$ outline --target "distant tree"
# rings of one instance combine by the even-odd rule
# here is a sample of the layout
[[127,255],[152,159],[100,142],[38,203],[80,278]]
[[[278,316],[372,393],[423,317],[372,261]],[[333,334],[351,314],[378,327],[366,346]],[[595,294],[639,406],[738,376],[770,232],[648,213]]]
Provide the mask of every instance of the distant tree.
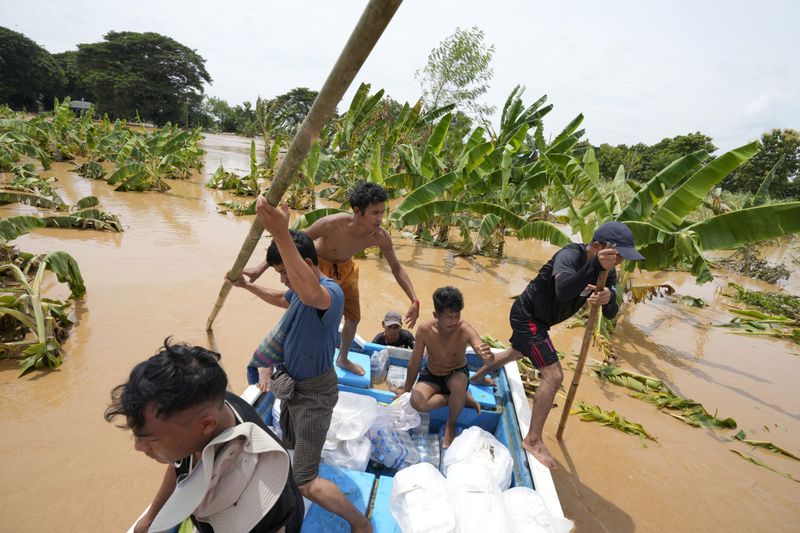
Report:
[[790,197],[800,197],[800,133],[792,129],[775,129],[762,134],[758,153],[738,169],[722,185],[728,190],[749,192],[754,193],[774,166],[778,164],[769,188],[770,195],[777,198]]
[[77,63],[81,76],[85,82],[99,111],[108,113],[115,117],[133,118],[137,113],[143,119],[159,124],[169,122],[184,123],[189,114],[187,110],[199,106],[202,100],[203,82],[211,83],[211,78],[205,68],[205,60],[195,51],[168,37],[156,33],[112,32],[105,35],[103,42],[78,45]]
[[17,109],[25,108],[29,110],[48,109],[53,105],[54,97],[59,96],[65,82],[64,74],[53,56],[42,47],[22,34],[0,26],[0,102]]
[[235,132],[235,119],[232,107],[223,99],[215,97],[207,97],[205,100],[207,110],[213,122],[213,129],[225,132]]
[[54,60],[55,59],[65,76],[65,82],[62,90],[61,95],[65,97],[69,97],[73,100],[79,100],[81,99],[90,100],[90,92],[84,81],[78,66],[78,51],[67,51],[53,55]]
[[490,63],[495,50],[494,45],[487,46],[484,41],[484,32],[476,27],[465,30],[457,28],[454,34],[448,37],[432,50],[428,57],[427,64],[415,73],[415,77],[419,82],[423,91],[423,99],[428,109],[434,109],[447,104],[454,104],[473,118],[487,118],[495,109],[479,102],[479,98],[487,92],[493,73]]
[[711,138],[704,134],[697,132],[663,139],[654,145],[647,145],[641,142],[630,146],[623,144],[614,146],[604,143],[598,146],[594,146],[595,156],[598,162],[601,176],[606,179],[613,179],[620,165],[624,166],[627,178],[642,181],[648,181],[674,160],[699,150],[705,150],[711,154],[717,149]]
[[277,115],[277,119],[280,123],[279,128],[284,130],[289,133],[294,133],[299,126],[308,114],[319,92],[305,87],[297,87],[284,94],[278,96],[269,102],[270,105],[274,103]]

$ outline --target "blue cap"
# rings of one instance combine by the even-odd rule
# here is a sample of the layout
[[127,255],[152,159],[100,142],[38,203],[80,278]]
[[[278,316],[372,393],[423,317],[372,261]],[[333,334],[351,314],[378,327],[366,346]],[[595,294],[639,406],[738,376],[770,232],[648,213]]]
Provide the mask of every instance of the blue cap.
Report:
[[616,221],[612,221],[603,224],[596,229],[592,238],[593,241],[605,244],[613,244],[621,256],[628,260],[644,260],[645,258],[635,249],[633,235],[631,231],[625,224]]

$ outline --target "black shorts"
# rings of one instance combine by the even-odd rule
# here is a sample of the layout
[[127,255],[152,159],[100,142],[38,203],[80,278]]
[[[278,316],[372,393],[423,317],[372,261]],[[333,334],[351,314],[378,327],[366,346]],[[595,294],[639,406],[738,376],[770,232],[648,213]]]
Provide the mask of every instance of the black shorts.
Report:
[[557,352],[548,334],[548,327],[533,320],[523,308],[518,299],[512,306],[509,319],[512,329],[512,334],[510,341],[513,348],[529,358],[535,368],[540,369],[558,362]]
[[451,391],[447,385],[447,381],[456,373],[463,373],[467,378],[467,388],[469,384],[469,373],[467,365],[456,369],[443,376],[435,375],[429,372],[426,365],[423,365],[421,369],[420,369],[418,381],[430,383],[439,387],[441,394],[449,395]]

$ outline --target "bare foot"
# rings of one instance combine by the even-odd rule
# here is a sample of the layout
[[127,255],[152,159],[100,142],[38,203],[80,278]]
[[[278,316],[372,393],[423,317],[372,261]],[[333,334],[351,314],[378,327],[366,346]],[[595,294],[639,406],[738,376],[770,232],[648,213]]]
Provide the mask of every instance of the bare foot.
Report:
[[336,365],[343,369],[353,373],[362,377],[365,373],[364,369],[359,365],[352,362],[348,359],[338,358],[336,364]]
[[477,385],[489,386],[496,387],[496,381],[488,375],[486,375],[479,377],[477,375],[470,377],[470,383]]
[[351,527],[351,529],[352,533],[372,533],[373,531],[373,527],[371,521],[367,520],[365,525],[361,526],[357,526]]
[[476,410],[478,415],[480,415],[481,411],[481,407],[479,403],[475,400],[471,393],[467,392],[466,398],[465,401],[465,405],[472,408]]
[[451,427],[449,423],[445,425],[445,429],[442,440],[442,448],[447,449],[453,441],[455,434],[455,427]]
[[546,467],[552,470],[556,470],[560,467],[544,444],[542,440],[538,440],[531,442],[525,439],[522,442],[522,447],[529,452]]

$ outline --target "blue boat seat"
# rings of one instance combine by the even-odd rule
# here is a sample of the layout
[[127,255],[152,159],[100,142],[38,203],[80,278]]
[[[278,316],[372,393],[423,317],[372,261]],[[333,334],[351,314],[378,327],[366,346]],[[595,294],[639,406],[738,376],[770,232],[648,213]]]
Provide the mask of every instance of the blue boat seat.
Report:
[[[334,483],[359,511],[366,514],[375,481],[375,475],[370,473],[351,470],[328,465],[322,463],[319,468],[319,476]],[[315,503],[312,503],[304,520],[301,532],[306,533],[333,533],[337,532],[350,533],[350,527],[344,519],[324,509]]]
[[[371,379],[370,356],[366,354],[350,351],[347,358],[352,362],[359,365],[365,370],[365,374],[361,376],[341,368],[334,364],[335,369],[339,383],[341,384],[364,389],[369,388]],[[338,354],[338,349],[335,353]]]
[[391,493],[393,484],[393,477],[385,476],[379,476],[374,505],[372,511],[372,521],[375,533],[402,533],[390,510]]

